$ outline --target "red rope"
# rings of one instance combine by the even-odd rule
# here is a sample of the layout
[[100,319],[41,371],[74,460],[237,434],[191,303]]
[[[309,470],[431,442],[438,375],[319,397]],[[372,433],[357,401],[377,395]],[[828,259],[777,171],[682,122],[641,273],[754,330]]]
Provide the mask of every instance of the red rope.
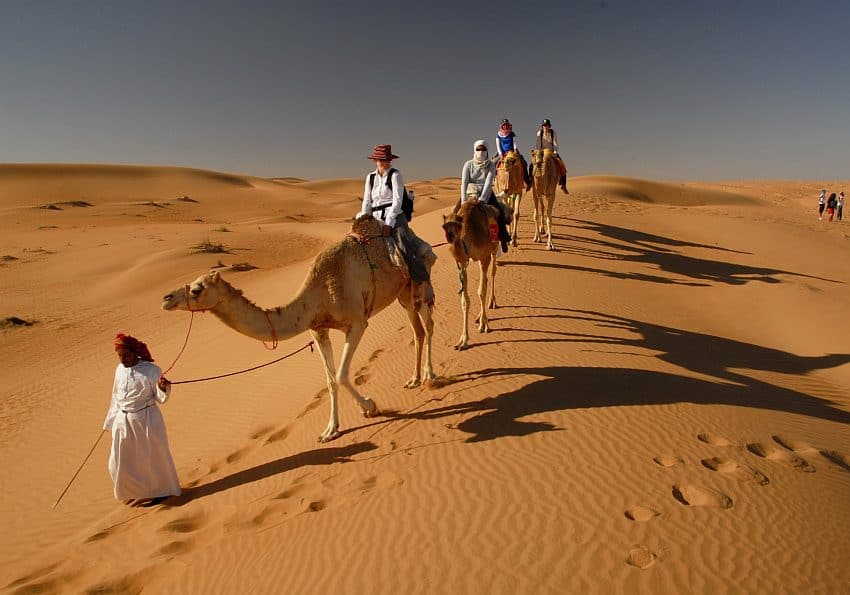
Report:
[[278,341],[277,337],[276,332],[270,318],[268,311],[264,310],[265,315],[271,331],[272,337],[272,346],[270,347],[263,341],[264,347],[268,350],[275,350],[278,345]]
[[186,335],[183,345],[174,360],[168,368],[163,372],[162,371],[162,376],[165,376],[174,366],[183,353],[188,343],[189,338],[192,327],[193,320],[194,316],[194,311],[190,311],[191,313],[190,321]]
[[246,369],[225,374],[197,379],[171,382],[172,385],[192,383],[222,378],[236,375],[256,370],[279,362],[292,356],[309,347],[312,353],[313,349],[314,341],[311,340],[310,342],[298,349],[275,360]]

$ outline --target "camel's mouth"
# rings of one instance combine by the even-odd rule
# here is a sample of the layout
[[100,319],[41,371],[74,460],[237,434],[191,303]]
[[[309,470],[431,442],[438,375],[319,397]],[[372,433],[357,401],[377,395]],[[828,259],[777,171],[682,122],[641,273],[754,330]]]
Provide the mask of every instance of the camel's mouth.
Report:
[[173,294],[169,294],[164,296],[161,304],[161,308],[166,311],[175,309],[178,305],[176,300],[174,298]]

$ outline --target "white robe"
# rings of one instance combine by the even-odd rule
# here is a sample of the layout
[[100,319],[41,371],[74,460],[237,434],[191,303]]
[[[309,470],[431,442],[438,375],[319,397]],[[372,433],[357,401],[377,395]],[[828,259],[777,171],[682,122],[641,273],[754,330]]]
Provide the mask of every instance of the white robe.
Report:
[[110,406],[102,429],[111,430],[113,438],[108,468],[114,484],[114,494],[117,499],[145,499],[182,494],[177,474],[169,448],[165,425],[157,404],[166,402],[170,393],[162,390],[156,385],[162,373],[160,368],[151,362],[141,361],[130,369],[119,363],[116,369]]

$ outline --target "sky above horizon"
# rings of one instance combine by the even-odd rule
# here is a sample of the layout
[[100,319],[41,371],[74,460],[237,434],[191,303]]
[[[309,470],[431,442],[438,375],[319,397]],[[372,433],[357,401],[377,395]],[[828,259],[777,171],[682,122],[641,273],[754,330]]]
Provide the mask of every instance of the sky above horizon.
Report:
[[335,1],[75,2],[4,2],[0,24],[0,162],[119,163],[186,166],[266,177],[357,178],[372,169],[367,157],[375,143],[391,143],[400,169],[409,181],[458,175],[477,138],[492,143],[501,117],[511,118],[521,150],[528,155],[541,118],[551,118],[571,175],[612,174],[664,180],[787,179],[848,179],[850,146],[850,2],[652,1],[445,2],[341,3]]

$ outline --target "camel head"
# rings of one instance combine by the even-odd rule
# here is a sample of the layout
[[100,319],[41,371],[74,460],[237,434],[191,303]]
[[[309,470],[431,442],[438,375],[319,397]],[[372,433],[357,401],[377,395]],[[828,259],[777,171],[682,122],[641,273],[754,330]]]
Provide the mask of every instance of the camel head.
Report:
[[172,310],[201,311],[213,309],[224,299],[223,289],[225,284],[218,271],[208,273],[199,277],[188,285],[177,288],[164,296],[161,306],[163,310]]
[[442,227],[445,234],[446,240],[449,244],[453,244],[460,236],[462,221],[458,216],[452,214],[450,215],[443,215],[443,223]]
[[547,168],[546,166],[548,160],[552,154],[551,149],[536,149],[531,151],[531,162],[534,173],[534,175],[543,175]]

